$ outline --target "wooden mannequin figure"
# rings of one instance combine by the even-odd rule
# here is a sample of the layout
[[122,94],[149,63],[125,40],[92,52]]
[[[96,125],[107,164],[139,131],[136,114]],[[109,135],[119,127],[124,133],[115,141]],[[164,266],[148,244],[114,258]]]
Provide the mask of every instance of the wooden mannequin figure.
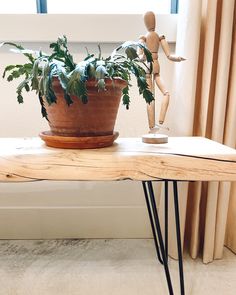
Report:
[[[160,36],[155,32],[156,23],[155,18],[155,13],[149,11],[144,14],[144,22],[148,32],[145,36],[139,36],[139,42],[145,44],[152,54],[153,62],[153,69],[152,73],[148,72],[147,71],[146,76],[149,87],[154,94],[155,92],[155,83],[163,95],[163,99],[161,104],[161,108],[159,116],[159,124],[156,125],[155,118],[155,101],[153,101],[147,105],[148,119],[150,131],[148,135],[143,135],[143,141],[149,143],[163,143],[168,141],[167,135],[162,135],[157,133],[161,126],[164,122],[170,99],[170,95],[163,82],[160,75],[160,66],[158,60],[158,54],[159,46],[160,44],[164,52],[168,59],[175,62],[179,62],[185,60],[183,57],[170,54],[170,49],[164,35]],[[142,50],[139,50],[138,54],[140,59],[144,60],[145,56]]]

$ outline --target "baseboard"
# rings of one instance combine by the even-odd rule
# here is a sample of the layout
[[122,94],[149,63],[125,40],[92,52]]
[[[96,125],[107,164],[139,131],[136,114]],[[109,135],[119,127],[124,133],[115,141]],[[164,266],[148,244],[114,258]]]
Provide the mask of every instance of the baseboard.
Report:
[[0,209],[0,239],[49,239],[72,238],[150,238],[151,235],[149,222],[145,207],[89,207],[81,208],[22,208]]
[[151,237],[151,231],[141,184],[140,182],[126,181],[120,182],[47,182],[12,184],[0,184],[0,239],[25,239],[82,238],[147,238]]

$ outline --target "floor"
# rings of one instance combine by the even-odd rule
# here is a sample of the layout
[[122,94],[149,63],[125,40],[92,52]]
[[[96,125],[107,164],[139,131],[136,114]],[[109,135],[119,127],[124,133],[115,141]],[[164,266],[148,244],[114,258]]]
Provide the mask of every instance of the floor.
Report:
[[[168,295],[165,278],[162,267],[155,258],[155,251],[152,240],[53,240],[39,241],[25,240],[15,241],[1,240],[0,245],[0,295],[11,295],[66,295],[164,295]],[[200,259],[194,261],[187,256],[184,260],[184,264],[186,287],[186,295],[212,295],[230,295],[236,294],[236,256],[225,248],[224,259],[207,265],[202,264]],[[176,291],[175,294],[179,294],[177,262],[171,259],[170,266],[174,287]]]

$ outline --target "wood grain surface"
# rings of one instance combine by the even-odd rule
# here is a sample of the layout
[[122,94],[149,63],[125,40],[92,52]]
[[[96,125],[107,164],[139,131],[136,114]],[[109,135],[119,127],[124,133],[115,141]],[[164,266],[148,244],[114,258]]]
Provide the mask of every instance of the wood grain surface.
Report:
[[21,182],[45,180],[122,180],[126,179],[137,180],[171,179],[182,180],[219,181],[236,181],[236,150],[207,139],[199,137],[170,137],[168,143],[156,145],[143,143],[141,138],[124,138],[118,139],[114,145],[110,147],[100,149],[78,150],[59,149],[46,147],[42,141],[38,138],[0,138],[0,182]]

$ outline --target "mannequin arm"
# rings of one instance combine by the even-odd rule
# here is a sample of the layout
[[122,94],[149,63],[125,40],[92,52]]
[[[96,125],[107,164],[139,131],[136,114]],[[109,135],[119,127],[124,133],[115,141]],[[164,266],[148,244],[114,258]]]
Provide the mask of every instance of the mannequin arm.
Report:
[[177,56],[170,53],[170,49],[168,44],[164,36],[161,36],[160,38],[160,42],[164,52],[169,60],[176,62],[184,61],[186,59],[180,56]]
[[[144,50],[142,48],[138,47],[137,52],[138,55],[140,60],[142,61],[146,61],[146,57],[144,53]],[[146,40],[145,36],[140,36],[139,39],[139,43],[143,44],[144,46],[145,44],[145,40]]]

